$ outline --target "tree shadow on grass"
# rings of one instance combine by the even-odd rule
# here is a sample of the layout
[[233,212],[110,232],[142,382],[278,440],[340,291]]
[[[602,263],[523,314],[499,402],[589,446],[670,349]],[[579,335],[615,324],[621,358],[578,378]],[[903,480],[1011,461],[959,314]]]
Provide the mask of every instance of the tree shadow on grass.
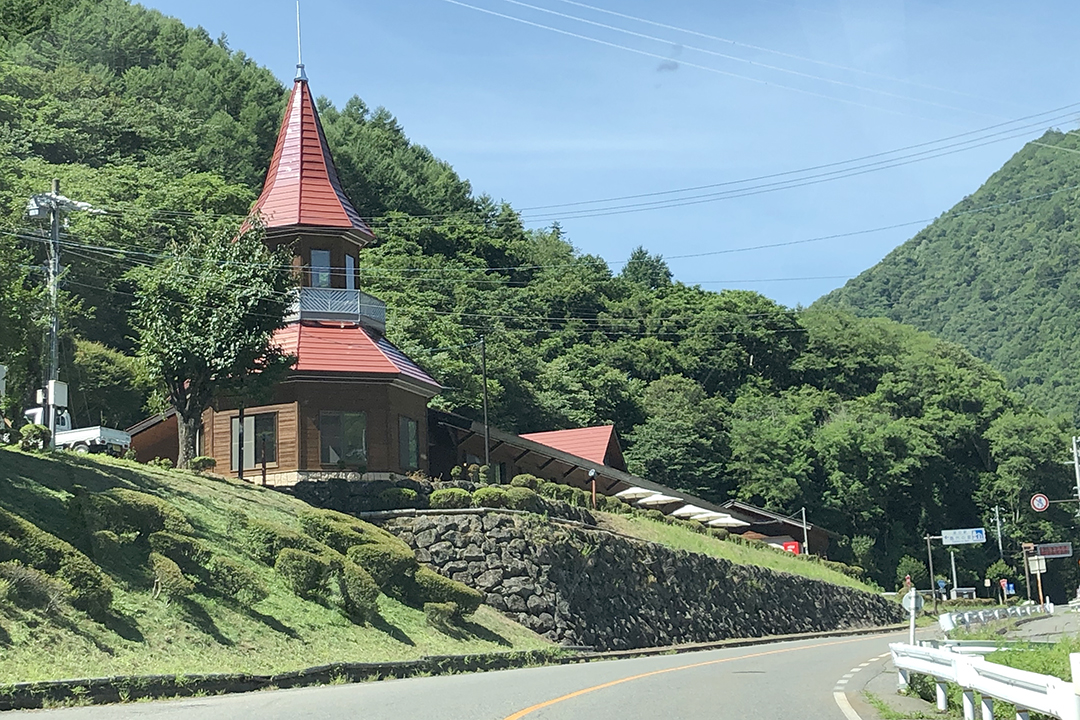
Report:
[[212,618],[202,606],[190,598],[178,598],[174,600],[183,613],[184,619],[206,634],[210,636],[218,643],[225,646],[233,646],[234,642],[222,634]]
[[0,647],[10,647],[12,644],[12,639],[9,632],[0,624]]
[[131,618],[115,613],[110,613],[98,619],[105,627],[117,635],[124,639],[132,642],[141,643],[145,641],[145,638],[138,626]]
[[476,639],[485,641],[505,647],[512,647],[512,643],[505,638],[486,627],[474,622],[462,619],[458,619],[431,625],[438,631],[456,640],[463,641],[471,639]]
[[380,615],[377,615],[370,620],[371,625],[376,629],[389,635],[397,641],[410,646],[415,646],[415,642],[403,631],[399,628],[395,626]]

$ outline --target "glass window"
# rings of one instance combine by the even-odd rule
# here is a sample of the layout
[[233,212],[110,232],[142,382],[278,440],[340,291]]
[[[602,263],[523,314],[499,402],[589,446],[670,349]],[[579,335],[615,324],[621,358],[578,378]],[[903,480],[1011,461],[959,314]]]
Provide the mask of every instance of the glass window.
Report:
[[345,288],[351,290],[356,290],[356,257],[347,254],[345,257]]
[[[243,446],[244,470],[252,469],[261,465],[264,451],[266,463],[276,463],[276,447],[277,413],[259,413],[261,414],[246,415],[244,419]],[[236,472],[238,468],[240,433],[239,417],[233,417],[231,423],[231,455],[230,470]]]
[[399,460],[402,470],[415,470],[419,468],[419,449],[418,426],[417,421],[403,416],[399,416]]
[[320,440],[321,460],[323,464],[341,464],[366,469],[366,414],[361,412],[321,412],[320,417]]
[[311,283],[312,287],[329,288],[331,285],[331,262],[329,250],[311,249]]

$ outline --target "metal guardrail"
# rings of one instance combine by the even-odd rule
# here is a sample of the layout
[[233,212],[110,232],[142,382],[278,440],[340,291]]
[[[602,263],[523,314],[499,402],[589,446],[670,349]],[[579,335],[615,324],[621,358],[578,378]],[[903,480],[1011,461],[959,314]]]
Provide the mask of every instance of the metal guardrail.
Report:
[[[1029,710],[1065,720],[1080,720],[1080,685],[1054,677],[1017,669],[990,662],[981,657],[963,654],[951,648],[935,648],[894,643],[890,647],[893,662],[898,671],[898,683],[901,690],[908,685],[911,672],[935,677],[938,710],[946,710],[945,684],[952,681],[963,689],[963,711],[966,720],[974,720],[975,712],[974,692],[980,694],[982,720],[993,720],[994,699],[1015,705],[1017,720],[1027,720]],[[1080,682],[1080,652],[1069,655],[1073,676]]]
[[1035,605],[1015,606],[976,611],[946,613],[939,616],[939,626],[943,632],[947,633],[957,628],[999,620],[1027,617],[1038,614],[1054,614],[1054,604],[1049,602],[1044,605]]

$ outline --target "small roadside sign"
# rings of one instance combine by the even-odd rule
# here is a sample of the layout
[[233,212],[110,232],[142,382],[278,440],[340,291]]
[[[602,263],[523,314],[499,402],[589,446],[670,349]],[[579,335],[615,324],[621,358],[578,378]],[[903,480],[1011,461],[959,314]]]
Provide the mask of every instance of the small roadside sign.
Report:
[[797,541],[789,541],[782,544],[783,549],[796,555],[800,555],[800,543]]
[[1029,556],[1027,559],[1029,572],[1038,575],[1046,572],[1046,558],[1038,556]]
[[1073,551],[1071,542],[1065,542],[1061,543],[1049,543],[1036,545],[1035,552],[1039,557],[1048,558],[1063,558],[1072,557]]
[[1009,582],[1004,578],[999,581],[1000,585],[1003,590],[1007,590]]
[[1034,494],[1030,500],[1031,508],[1037,512],[1042,512],[1048,509],[1050,502],[1047,496],[1041,493]]
[[981,544],[986,542],[986,537],[985,528],[976,528],[943,530],[941,534],[943,545]]
[[921,594],[913,590],[905,594],[902,600],[903,607],[910,612],[918,613],[924,605],[925,602]]

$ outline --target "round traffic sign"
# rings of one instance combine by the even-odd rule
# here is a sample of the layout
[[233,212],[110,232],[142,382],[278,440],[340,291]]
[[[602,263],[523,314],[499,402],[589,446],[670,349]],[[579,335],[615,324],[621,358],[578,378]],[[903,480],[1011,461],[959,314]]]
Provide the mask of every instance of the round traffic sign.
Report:
[[910,612],[917,612],[921,610],[924,604],[924,599],[918,592],[913,589],[902,597],[902,606]]
[[1050,502],[1047,496],[1041,493],[1033,495],[1030,502],[1032,509],[1038,512],[1044,512],[1049,506]]

